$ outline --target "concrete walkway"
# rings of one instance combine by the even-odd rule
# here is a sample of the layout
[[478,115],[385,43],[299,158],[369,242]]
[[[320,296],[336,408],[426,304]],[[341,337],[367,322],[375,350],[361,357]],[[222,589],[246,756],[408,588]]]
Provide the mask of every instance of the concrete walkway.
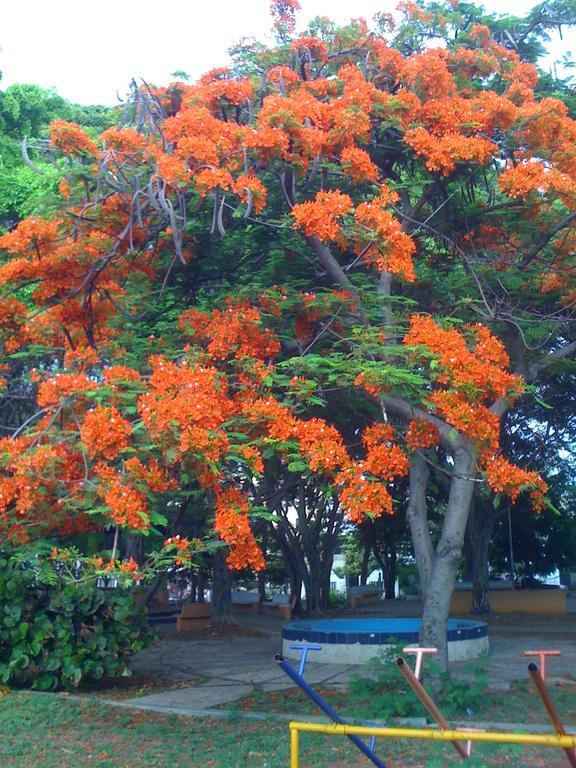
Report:
[[[237,636],[229,639],[192,640],[188,639],[162,639],[136,657],[134,665],[135,671],[178,681],[200,679],[198,685],[126,700],[125,705],[161,711],[189,711],[206,710],[244,698],[254,691],[281,691],[294,686],[273,661],[273,656],[281,651],[280,620],[274,617],[244,614],[239,620],[243,626],[260,632],[264,636],[256,637]],[[512,617],[509,623],[500,622],[490,628],[491,657],[488,662],[490,687],[497,690],[508,689],[511,680],[527,679],[527,665],[530,660],[523,657],[523,651],[545,647],[562,650],[562,657],[550,660],[548,671],[550,681],[576,674],[576,633],[571,622],[554,621],[546,624],[546,617],[542,617],[537,625]],[[351,675],[367,668],[350,665],[321,664],[309,662],[306,668],[306,679],[316,686],[345,690]],[[461,662],[451,666],[455,673],[465,675],[469,664]]]

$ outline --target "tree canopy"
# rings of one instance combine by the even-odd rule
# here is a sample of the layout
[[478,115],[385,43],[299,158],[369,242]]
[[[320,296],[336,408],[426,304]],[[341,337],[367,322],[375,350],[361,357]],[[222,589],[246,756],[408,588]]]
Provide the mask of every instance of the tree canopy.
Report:
[[[294,34],[297,0],[278,0],[272,4],[279,44],[271,48],[245,42],[233,51],[232,66],[210,71],[196,83],[177,82],[166,88],[135,87],[120,124],[96,135],[65,118],[51,122],[49,151],[61,158],[60,202],[51,215],[27,218],[0,239],[1,326],[5,357],[2,414],[21,401],[27,406],[5,419],[8,433],[1,446],[0,520],[3,536],[18,541],[33,535],[119,526],[142,534],[162,530],[168,510],[189,500],[214,518],[214,530],[227,545],[230,568],[265,566],[250,523],[251,514],[276,515],[266,505],[266,476],[313,481],[326,488],[352,523],[394,513],[395,480],[408,477],[408,513],[425,602],[423,638],[445,649],[445,621],[472,497],[478,484],[514,501],[526,496],[537,513],[546,502],[547,485],[535,466],[512,462],[501,450],[502,417],[576,349],[573,329],[576,126],[563,83],[540,78],[535,62],[550,28],[574,22],[572,2],[539,5],[526,19],[493,18],[471,3],[402,3],[399,20],[382,13],[372,26],[358,19],[341,28],[320,18],[302,35]],[[448,479],[442,533],[434,546],[426,521],[429,466],[439,467]],[[171,537],[166,545],[190,556],[192,543]]]

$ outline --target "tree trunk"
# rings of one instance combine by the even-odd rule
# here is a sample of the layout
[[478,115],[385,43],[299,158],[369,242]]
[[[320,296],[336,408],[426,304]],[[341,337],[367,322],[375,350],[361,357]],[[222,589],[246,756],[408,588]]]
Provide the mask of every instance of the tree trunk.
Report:
[[197,575],[197,603],[205,603],[205,594],[206,572],[204,568],[200,568]]
[[[257,572],[257,586],[260,604],[266,599],[266,591],[265,587],[266,581],[266,569]],[[262,550],[266,559],[267,559],[268,545],[268,539],[269,533],[267,527],[265,527],[262,532]]]
[[310,613],[316,612],[319,608],[320,596],[320,588],[321,582],[319,569],[314,567],[310,567],[304,580],[306,592],[306,601],[307,611]]
[[330,609],[330,603],[331,581],[331,575],[333,556],[330,560],[329,567],[326,561],[323,564],[321,576],[320,591],[320,607],[323,609]]
[[360,585],[365,586],[369,575],[368,571],[371,552],[371,548],[370,544],[365,544],[364,549],[361,567],[360,580]]
[[395,547],[393,543],[387,546],[384,559],[384,595],[385,599],[395,599],[396,568],[397,556]]
[[441,537],[433,557],[430,577],[424,597],[424,604],[420,639],[421,645],[437,647],[439,654],[438,659],[442,669],[447,669],[448,663],[447,636],[447,623],[456,574],[460,563],[467,521],[475,484],[476,458],[471,448],[463,446],[456,449],[453,456],[454,465],[447,508]]
[[396,572],[397,555],[395,546],[393,541],[383,543],[382,547],[375,541],[373,551],[379,566],[383,574],[384,594],[385,599],[395,599],[395,587],[397,571]]
[[424,597],[426,593],[431,576],[433,556],[433,547],[428,524],[427,513],[426,494],[429,472],[425,461],[421,455],[417,453],[412,458],[409,475],[409,500],[407,510],[407,519],[409,524],[416,562],[418,570],[420,585],[420,594]]
[[143,539],[142,535],[136,534],[125,534],[123,537],[124,551],[124,555],[127,559],[131,557],[137,562],[139,566],[143,565],[144,560],[143,543]]
[[190,576],[190,593],[189,602],[197,602],[197,589],[198,579],[197,574],[193,571],[191,571]]
[[472,583],[472,613],[479,615],[490,613],[489,598],[489,548],[495,521],[498,516],[493,510],[475,500],[472,504],[466,532],[467,553],[469,561],[469,576]]
[[302,580],[299,575],[295,570],[290,570],[289,574],[290,586],[290,591],[291,597],[294,602],[294,607],[293,611],[297,616],[303,612],[302,603]]
[[231,614],[231,576],[226,561],[226,552],[222,549],[217,549],[214,554],[212,573],[212,600],[211,615],[212,625],[223,627],[231,625],[235,623]]

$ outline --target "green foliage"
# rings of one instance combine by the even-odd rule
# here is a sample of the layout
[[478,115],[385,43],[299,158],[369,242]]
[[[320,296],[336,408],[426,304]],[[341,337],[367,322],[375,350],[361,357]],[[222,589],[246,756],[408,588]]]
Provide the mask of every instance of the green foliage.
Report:
[[471,717],[481,704],[486,694],[488,686],[488,675],[484,658],[468,664],[466,678],[456,678],[446,671],[442,671],[434,662],[428,663],[428,671],[434,675],[435,669],[439,684],[438,700],[443,713],[448,716],[461,718],[465,716]]
[[[371,660],[367,667],[368,675],[359,674],[353,677],[349,686],[351,702],[357,714],[362,717],[376,715],[385,720],[398,718],[421,717],[426,713],[422,704],[404,680],[396,664],[396,659],[402,655],[402,644],[392,643]],[[488,676],[484,659],[469,663],[466,678],[455,678],[449,672],[443,671],[433,660],[425,659],[423,671],[432,684],[426,686],[442,713],[447,717],[463,718],[472,715],[481,705],[488,687]]]
[[26,559],[21,550],[17,556],[11,552],[0,553],[0,593],[3,599],[0,605],[0,682],[15,686],[30,687],[41,690],[78,687],[81,683],[130,674],[127,664],[129,657],[148,645],[152,638],[143,609],[136,606],[132,596],[124,591],[98,589],[93,582],[65,580],[57,565],[41,560],[31,551]]
[[397,658],[402,655],[402,645],[392,640],[390,645],[376,655],[367,666],[368,675],[358,674],[353,676],[349,685],[350,698],[356,714],[361,717],[368,716],[377,717],[384,720],[399,718],[422,716],[422,706],[418,699],[403,679],[395,663]]
[[335,589],[331,589],[329,595],[329,603],[331,607],[344,607],[347,603],[347,598],[346,593],[347,592]]

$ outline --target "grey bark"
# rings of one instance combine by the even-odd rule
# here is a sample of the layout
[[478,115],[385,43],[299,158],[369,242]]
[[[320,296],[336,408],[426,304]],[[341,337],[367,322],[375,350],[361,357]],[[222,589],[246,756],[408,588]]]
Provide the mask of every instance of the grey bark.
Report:
[[447,623],[457,570],[461,561],[462,551],[468,516],[475,486],[476,468],[476,455],[469,446],[461,446],[453,454],[454,465],[447,508],[441,537],[433,557],[430,576],[425,594],[420,640],[422,645],[433,646],[438,649],[438,659],[442,668],[447,669],[448,663],[447,638]]
[[481,503],[480,499],[474,499],[471,508],[466,533],[467,575],[472,584],[472,613],[482,615],[490,612],[489,597],[489,554],[490,544],[495,522],[499,514],[494,508]]
[[427,513],[426,494],[429,472],[425,461],[420,454],[415,453],[412,459],[409,475],[409,498],[407,510],[407,515],[419,576],[421,595],[425,596],[431,576],[433,557],[433,547],[428,524]]
[[211,619],[213,625],[230,625],[234,623],[231,613],[231,575],[226,562],[226,552],[222,549],[217,549],[214,554],[212,570],[212,596]]

